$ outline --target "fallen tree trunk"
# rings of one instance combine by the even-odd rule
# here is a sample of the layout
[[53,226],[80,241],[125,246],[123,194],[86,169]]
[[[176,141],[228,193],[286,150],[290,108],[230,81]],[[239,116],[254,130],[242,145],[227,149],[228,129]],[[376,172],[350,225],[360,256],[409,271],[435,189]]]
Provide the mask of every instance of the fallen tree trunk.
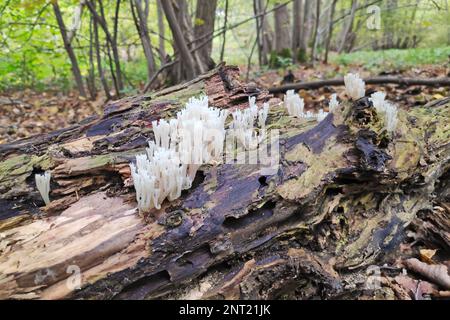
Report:
[[[447,184],[440,181],[448,177],[450,152],[448,115],[449,103],[445,102],[406,111],[400,110],[396,133],[392,138],[383,128],[382,122],[366,98],[353,103],[343,103],[341,109],[319,123],[291,117],[272,99],[267,128],[280,131],[280,165],[277,171],[267,175],[258,165],[225,164],[202,167],[191,189],[183,192],[182,197],[145,216],[139,216],[130,179],[129,164],[152,137],[151,121],[173,117],[189,97],[203,93],[208,95],[212,105],[221,108],[246,108],[249,94],[256,96],[258,104],[271,98],[268,92],[246,86],[238,81],[238,70],[233,67],[221,67],[188,83],[146,95],[127,98],[107,105],[103,117],[88,119],[70,128],[0,146],[0,297],[19,299],[99,299],[210,298],[242,299],[293,298],[352,298],[361,296],[366,291],[367,267],[391,262],[406,234],[406,228],[418,213],[431,209],[436,197],[448,201]],[[51,203],[45,207],[34,185],[34,174],[45,170],[52,171]],[[436,241],[446,241],[441,233]]]
[[[431,79],[409,78],[394,77],[388,76],[381,77],[375,77],[367,78],[363,79],[366,84],[370,84],[374,85],[381,84],[395,84],[407,86],[419,85],[428,86],[450,86],[450,78],[447,77],[443,78]],[[294,83],[288,84],[281,86],[269,88],[269,92],[273,94],[278,93],[283,93],[289,90],[312,90],[327,86],[344,86],[344,81],[343,77],[338,79],[334,79],[306,82]]]

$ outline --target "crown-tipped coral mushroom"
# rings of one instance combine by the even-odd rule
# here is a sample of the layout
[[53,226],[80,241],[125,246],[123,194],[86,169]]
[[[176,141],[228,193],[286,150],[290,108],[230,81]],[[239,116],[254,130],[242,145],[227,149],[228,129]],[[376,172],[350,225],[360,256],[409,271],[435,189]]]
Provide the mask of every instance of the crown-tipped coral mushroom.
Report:
[[398,111],[396,106],[389,102],[385,100],[386,94],[382,92],[376,92],[371,95],[370,100],[377,111],[377,113],[384,114],[384,124],[387,131],[392,132],[395,130],[397,123],[397,115]]
[[[246,150],[256,148],[265,136],[265,123],[267,119],[269,109],[269,105],[265,103],[262,109],[258,111],[258,108],[255,102],[256,97],[251,97],[249,100],[249,108],[241,110],[237,110],[232,113],[233,120],[230,127],[231,133],[242,145]],[[261,130],[258,133],[255,129],[255,121],[258,120],[258,124]]]
[[387,131],[391,132],[395,131],[397,123],[397,115],[398,111],[396,106],[388,102],[384,102],[385,116],[385,127]]
[[130,164],[131,173],[136,191],[139,211],[147,211],[153,208],[160,209],[162,203],[166,198],[170,201],[177,199],[181,194],[181,190],[190,188],[193,180],[198,169],[202,164],[220,160],[223,150],[225,135],[225,122],[228,112],[223,110],[208,107],[208,97],[190,98],[183,110],[177,113],[177,119],[154,121],[153,126],[155,141],[150,141],[145,155],[136,155],[136,164]]
[[332,94],[330,99],[329,106],[329,112],[334,112],[337,108],[339,105],[339,103],[337,99],[337,94]]
[[360,99],[361,98],[365,96],[365,82],[360,78],[358,74],[354,74],[350,73],[345,76],[344,77],[344,81],[347,95],[354,100]]
[[289,115],[292,116],[300,118],[304,113],[304,100],[297,94],[295,94],[294,90],[288,90],[285,95],[284,98],[284,104],[287,109]]
[[260,128],[264,128],[267,120],[269,109],[269,105],[268,103],[264,103],[263,106],[263,108],[259,110],[258,115],[258,124]]
[[382,92],[374,92],[369,99],[370,100],[377,111],[378,112],[385,112],[384,107],[386,94]]
[[50,182],[51,174],[48,170],[43,174],[36,174],[35,177],[36,185],[38,190],[46,205],[50,203],[49,195],[50,187]]
[[323,120],[328,114],[328,112],[324,112],[321,108],[317,114],[310,111],[304,112],[304,101],[299,95],[294,93],[294,90],[288,90],[284,98],[284,104],[287,109],[289,115],[299,118],[311,119],[315,119],[319,122]]

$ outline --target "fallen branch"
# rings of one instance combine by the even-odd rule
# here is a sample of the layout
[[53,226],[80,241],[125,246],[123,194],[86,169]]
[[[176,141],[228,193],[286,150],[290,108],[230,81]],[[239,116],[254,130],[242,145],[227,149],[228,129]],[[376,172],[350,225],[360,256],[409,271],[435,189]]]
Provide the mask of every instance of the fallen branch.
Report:
[[[385,77],[376,77],[368,78],[364,79],[366,84],[396,84],[410,86],[414,85],[435,86],[450,86],[450,78],[448,77],[432,79],[406,78],[383,76]],[[297,83],[287,84],[282,86],[269,88],[269,93],[282,93],[288,90],[311,90],[316,89],[327,86],[344,86],[344,81],[342,77],[338,79],[323,80],[308,82]]]

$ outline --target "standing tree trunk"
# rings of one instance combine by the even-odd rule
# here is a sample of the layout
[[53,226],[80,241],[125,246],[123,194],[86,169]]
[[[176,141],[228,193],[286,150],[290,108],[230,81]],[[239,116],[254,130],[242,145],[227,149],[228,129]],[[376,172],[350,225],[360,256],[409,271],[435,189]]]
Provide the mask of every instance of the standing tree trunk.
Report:
[[92,100],[95,100],[97,94],[97,90],[95,82],[95,72],[94,51],[95,43],[94,36],[94,32],[93,28],[94,20],[91,15],[89,22],[89,68],[88,85],[88,89]]
[[328,63],[328,59],[331,41],[333,32],[334,22],[334,15],[337,2],[337,0],[333,0],[332,4],[331,5],[329,20],[327,36],[325,47],[325,52],[324,63]]
[[272,44],[273,40],[272,35],[269,24],[267,21],[267,17],[265,14],[270,1],[266,0],[264,4],[263,0],[254,0],[253,3],[254,15],[259,17],[255,18],[256,34],[256,38],[258,50],[258,58],[259,66],[266,65],[268,64],[268,56],[272,49]]
[[[209,33],[214,30],[216,12],[217,4],[217,0],[197,0],[197,4],[195,20],[194,25],[194,39],[202,38]],[[215,64],[211,56],[212,51],[213,39],[211,38],[203,47],[197,50],[197,54],[201,62],[204,66],[206,70],[214,69]],[[200,44],[206,41],[204,39],[195,43]]]
[[[281,6],[274,12],[275,38],[275,49],[277,53],[287,57],[291,56],[290,49],[291,51],[291,39],[290,34],[291,30],[290,23],[288,7],[286,6]],[[279,6],[279,3],[276,3],[275,6]]]
[[300,45],[302,40],[301,37],[303,26],[303,14],[302,16],[303,8],[303,0],[294,0],[293,5],[293,22],[292,27],[293,25],[292,34],[292,57],[294,62],[301,61],[301,56],[299,52],[301,45]]
[[82,76],[79,67],[77,59],[72,47],[71,43],[68,38],[65,25],[62,16],[58,2],[59,1],[52,1],[54,12],[59,28],[61,34],[65,49],[69,57],[71,64],[71,68],[80,96],[87,97],[83,82]]
[[102,1],[98,0],[100,8],[100,14],[96,9],[94,4],[95,0],[86,0],[86,4],[94,17],[102,29],[106,36],[107,44],[112,52],[113,57],[113,61],[115,68],[115,76],[112,77],[115,78],[117,95],[120,96],[120,92],[123,88],[122,74],[121,71],[120,61],[117,43],[118,17],[120,6],[121,1],[119,0],[116,1],[114,27],[113,28],[114,36],[110,31],[107,24],[106,20]]
[[157,8],[158,28],[159,36],[158,40],[159,46],[159,55],[161,63],[161,65],[165,63],[166,61],[165,39],[164,15],[161,3],[162,0],[157,0]]
[[319,29],[320,21],[320,10],[321,0],[316,0],[315,20],[314,32],[313,37],[313,42],[311,50],[311,61],[313,62],[315,59],[316,48],[318,40]]
[[[154,57],[152,49],[151,41],[149,35],[147,24],[148,17],[145,10],[142,6],[141,0],[130,0],[130,5],[133,18],[134,21],[139,34],[147,64],[147,80],[151,79],[153,74],[156,70],[156,66]],[[148,1],[150,0],[145,0],[146,4],[146,7],[148,7]]]
[[229,0],[225,0],[224,20],[223,27],[223,37],[221,49],[220,58],[220,62],[223,62],[224,58],[225,50],[226,38],[228,19]]
[[352,29],[356,11],[357,7],[357,0],[352,0],[351,12],[347,22],[344,26],[343,29],[341,38],[341,42],[339,46],[338,52],[341,53],[346,49],[346,44],[348,39],[349,33],[350,33]]
[[188,80],[193,78],[197,75],[196,64],[194,58],[189,49],[181,29],[174,11],[173,6],[171,1],[162,1],[162,6],[171,30],[174,40],[174,44],[178,51],[180,56],[180,60],[179,64],[183,73],[181,75],[182,79]]
[[303,21],[301,32],[300,41],[300,45],[299,60],[302,61],[306,61],[307,59],[307,50],[309,46],[309,42],[310,32],[312,28],[312,25],[311,27],[313,21],[310,13],[312,12],[311,7],[312,0],[307,1],[305,0],[304,5],[303,16],[302,23]]
[[98,28],[98,23],[96,19],[92,17],[93,22],[94,34],[94,43],[96,54],[97,64],[97,68],[101,83],[107,100],[111,100],[111,95],[109,86],[102,66],[102,59],[100,47],[99,33]]

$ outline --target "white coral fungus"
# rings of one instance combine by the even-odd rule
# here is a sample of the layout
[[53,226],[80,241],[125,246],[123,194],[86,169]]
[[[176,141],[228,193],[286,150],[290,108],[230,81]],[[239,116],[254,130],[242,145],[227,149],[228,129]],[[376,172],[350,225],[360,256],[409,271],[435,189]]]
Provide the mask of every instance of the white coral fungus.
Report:
[[334,112],[337,108],[339,105],[339,103],[337,99],[337,94],[332,94],[330,99],[329,106],[329,112]]
[[347,95],[354,100],[360,99],[361,98],[365,96],[365,82],[360,78],[358,74],[354,74],[350,73],[345,76],[344,77],[344,81]]
[[384,115],[384,124],[387,131],[391,132],[395,131],[398,120],[397,117],[398,112],[397,107],[393,104],[385,100],[386,94],[382,92],[376,92],[371,95],[370,100],[377,111],[377,113]]
[[35,177],[36,185],[38,190],[46,205],[50,203],[49,195],[50,189],[50,182],[51,174],[49,171],[45,171],[44,174],[36,174]]
[[297,94],[295,94],[294,90],[288,90],[284,97],[284,104],[287,110],[289,115],[299,118],[312,119],[317,119],[318,122],[322,121],[328,114],[328,112],[324,112],[321,108],[317,114],[310,111],[304,112],[304,100]]
[[203,164],[210,163],[215,163],[221,160],[225,137],[225,131],[224,126],[228,111],[209,107],[207,96],[198,98],[191,98],[183,110],[177,113],[177,119],[152,121],[155,141],[150,141],[146,155],[136,155],[136,164],[130,164],[131,172],[136,192],[136,196],[140,211],[147,211],[153,208],[160,209],[162,202],[167,198],[171,202],[180,196],[182,190],[190,188],[198,168]]
[[[249,108],[241,110],[239,109],[232,113],[233,120],[230,126],[230,134],[241,143],[242,146],[247,150],[256,148],[266,135],[265,134],[265,127],[269,110],[269,103],[264,103],[262,108],[258,111],[255,97],[251,97],[249,100]],[[259,127],[258,129],[255,125],[256,121]]]

